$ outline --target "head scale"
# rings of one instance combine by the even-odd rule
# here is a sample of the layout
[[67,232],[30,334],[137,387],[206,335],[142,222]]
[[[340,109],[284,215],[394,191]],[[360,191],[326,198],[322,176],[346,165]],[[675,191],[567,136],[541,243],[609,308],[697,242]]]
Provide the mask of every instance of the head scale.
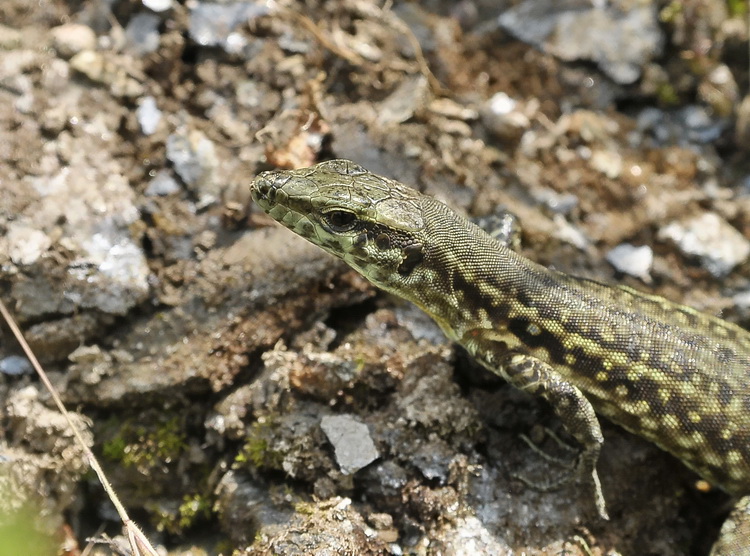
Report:
[[377,285],[392,290],[409,277],[424,258],[424,226],[421,194],[399,183],[372,174],[356,164],[342,160],[331,160],[312,167],[298,170],[265,172],[258,176],[252,187],[253,199],[272,217],[308,240],[344,260]]

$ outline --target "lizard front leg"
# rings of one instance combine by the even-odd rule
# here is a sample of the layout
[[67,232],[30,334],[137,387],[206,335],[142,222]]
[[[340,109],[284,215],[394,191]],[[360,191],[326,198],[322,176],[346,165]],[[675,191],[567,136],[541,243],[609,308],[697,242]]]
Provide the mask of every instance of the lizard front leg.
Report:
[[576,477],[582,477],[592,482],[595,504],[599,515],[604,519],[609,519],[604,498],[596,468],[603,439],[599,421],[590,402],[579,389],[561,376],[552,366],[537,358],[519,351],[508,351],[504,342],[496,341],[483,342],[475,337],[466,346],[485,367],[504,378],[514,387],[544,399],[550,404],[566,430],[581,445],[581,451],[577,459],[575,467],[569,476],[556,484],[558,486]]

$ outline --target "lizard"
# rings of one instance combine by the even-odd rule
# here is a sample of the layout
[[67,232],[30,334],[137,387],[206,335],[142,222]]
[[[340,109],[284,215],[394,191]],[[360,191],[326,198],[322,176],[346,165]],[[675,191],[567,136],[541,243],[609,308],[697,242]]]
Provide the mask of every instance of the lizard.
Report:
[[523,391],[546,400],[580,448],[571,476],[589,480],[599,516],[609,519],[596,467],[603,440],[598,414],[668,451],[705,479],[739,499],[711,551],[711,556],[750,555],[750,333],[737,325],[677,303],[621,285],[610,285],[549,269],[526,258],[438,200],[394,180],[374,174],[353,162],[339,159],[296,170],[274,170],[260,173],[250,186],[252,198],[268,215],[289,229],[347,263],[376,286],[412,302],[433,318],[449,339],[461,345],[481,365]]

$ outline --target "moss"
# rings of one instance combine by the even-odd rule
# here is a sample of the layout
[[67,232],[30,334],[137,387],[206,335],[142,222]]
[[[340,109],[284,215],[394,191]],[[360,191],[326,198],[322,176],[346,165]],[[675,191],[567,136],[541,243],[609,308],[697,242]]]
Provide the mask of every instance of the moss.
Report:
[[210,518],[212,511],[212,501],[205,496],[198,494],[187,495],[183,498],[183,502],[178,509],[179,519],[179,526],[184,529],[191,527],[197,521]]
[[202,494],[194,493],[184,495],[181,503],[155,503],[147,504],[146,508],[150,512],[153,525],[158,531],[176,535],[180,535],[201,521],[205,521],[211,518],[213,504],[210,498]]
[[236,464],[249,464],[257,468],[267,468],[279,470],[282,469],[283,454],[270,448],[270,441],[274,435],[276,427],[273,426],[272,420],[259,420],[252,424],[248,433],[245,443],[235,459]]
[[659,102],[664,105],[671,106],[678,104],[679,100],[678,94],[673,86],[669,83],[666,82],[659,85],[657,89],[657,95]]
[[105,458],[114,461],[120,461],[125,457],[126,449],[128,445],[124,437],[119,435],[106,442],[105,441],[102,447],[102,453]]
[[30,554],[42,556],[53,556],[58,554],[58,544],[55,538],[37,530],[34,525],[39,515],[39,508],[29,505],[17,511],[0,511],[0,555],[11,555]]
[[727,0],[727,5],[730,17],[741,17],[746,15],[748,10],[748,6],[745,0]]
[[131,419],[123,422],[111,422],[106,425],[112,431],[110,438],[102,444],[102,454],[106,459],[119,462],[126,467],[135,467],[142,471],[173,462],[183,453],[187,446],[185,434],[180,417],[174,416],[154,425],[142,425]]
[[682,13],[683,9],[682,0],[674,0],[661,9],[659,14],[661,21],[665,23],[672,23],[678,15]]

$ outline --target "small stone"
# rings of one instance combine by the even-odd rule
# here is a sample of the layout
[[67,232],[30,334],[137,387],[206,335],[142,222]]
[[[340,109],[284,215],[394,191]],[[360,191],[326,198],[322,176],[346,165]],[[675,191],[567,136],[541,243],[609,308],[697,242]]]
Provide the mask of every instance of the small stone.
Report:
[[402,123],[412,118],[417,110],[425,106],[429,93],[429,86],[426,78],[422,74],[417,75],[406,79],[381,103],[378,113],[378,121],[382,124],[393,124]]
[[530,126],[530,121],[526,114],[520,110],[518,102],[502,91],[492,96],[481,111],[482,120],[487,129],[496,136],[502,139],[513,140],[518,140],[521,136]]
[[21,224],[14,223],[10,225],[7,234],[8,250],[11,260],[18,265],[30,265],[37,261],[49,248],[51,244],[50,238],[41,231]]
[[236,51],[244,46],[244,39],[238,43],[237,29],[249,20],[267,13],[270,9],[266,2],[239,2],[224,4],[202,2],[196,4],[195,8],[191,10],[188,34],[191,39],[203,46],[219,46],[228,51]]
[[17,48],[21,43],[22,35],[20,31],[4,25],[0,24],[0,50],[11,50]]
[[144,193],[147,196],[166,196],[176,193],[181,189],[177,182],[167,170],[159,170],[154,177],[149,183]]
[[202,203],[210,202],[218,193],[213,186],[213,175],[218,163],[213,142],[201,132],[196,129],[190,132],[179,131],[170,135],[167,139],[166,148],[167,159],[173,164],[175,171],[190,189],[200,193]]
[[622,173],[623,165],[622,156],[615,151],[609,150],[594,150],[592,153],[590,162],[592,167],[606,176],[611,179],[616,179]]
[[324,416],[321,421],[321,427],[334,448],[335,456],[342,473],[349,475],[354,473],[366,466],[380,456],[371,438],[367,425],[358,421],[351,415]]
[[623,243],[610,250],[606,255],[606,259],[617,271],[637,277],[646,282],[651,282],[650,270],[653,262],[653,250],[648,246],[637,246],[627,243]]
[[136,116],[142,131],[146,135],[151,135],[155,132],[162,117],[162,113],[158,108],[155,98],[151,96],[147,96],[142,99],[136,111]]
[[133,16],[129,22],[125,30],[125,34],[129,47],[135,54],[140,55],[148,54],[156,51],[159,46],[159,37],[158,27],[161,22],[161,18],[155,14],[147,13],[138,13]]
[[86,25],[73,23],[69,23],[51,29],[52,45],[57,52],[59,56],[65,59],[69,59],[80,52],[87,50],[93,50],[96,46],[96,35],[92,29]]
[[30,361],[26,358],[21,356],[11,355],[0,360],[0,373],[13,376],[31,373],[33,369]]
[[737,230],[715,213],[707,212],[686,221],[673,222],[659,230],[657,237],[662,240],[672,240],[685,255],[696,257],[700,260],[702,266],[716,277],[722,277],[728,274],[734,267],[743,262],[750,256],[750,242]]
[[157,13],[166,11],[172,8],[172,0],[142,0],[143,6]]
[[75,54],[70,61],[71,68],[87,77],[93,81],[101,83],[106,83],[105,70],[105,59],[102,53],[89,49],[85,49]]
[[735,79],[729,67],[724,64],[719,64],[706,75],[702,79],[698,86],[698,95],[699,99],[709,106],[715,115],[721,117],[730,117],[734,111],[740,97],[740,91]]

